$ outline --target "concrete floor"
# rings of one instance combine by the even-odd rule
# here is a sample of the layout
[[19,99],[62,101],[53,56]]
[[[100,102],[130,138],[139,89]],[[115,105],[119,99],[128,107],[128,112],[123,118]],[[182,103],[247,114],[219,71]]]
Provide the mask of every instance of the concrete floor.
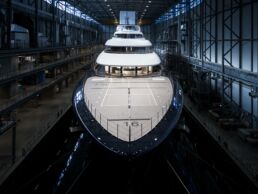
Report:
[[38,143],[51,128],[62,116],[71,106],[72,93],[74,89],[78,79],[76,79],[66,88],[62,88],[60,92],[56,93],[52,91],[47,91],[46,93],[42,94],[39,100],[33,100],[25,104],[21,107],[15,110],[16,114],[17,121],[16,132],[16,160],[15,164],[12,164],[12,130],[9,130],[0,136],[0,184],[25,157]]
[[184,105],[188,111],[192,113],[195,117],[203,126],[206,130],[218,143],[224,150],[236,163],[251,180],[253,180],[254,184],[258,187],[258,146],[252,145],[245,142],[239,137],[236,131],[224,130],[218,125],[218,123],[211,119],[206,111],[198,111],[198,107],[191,101],[187,95],[185,95],[184,100]]
[[165,77],[141,78],[111,78],[91,77],[86,82],[84,89],[85,102],[95,118],[108,132],[122,140],[127,141],[133,141],[138,139],[150,132],[158,123],[167,111],[172,99],[173,94],[172,85],[169,79]]

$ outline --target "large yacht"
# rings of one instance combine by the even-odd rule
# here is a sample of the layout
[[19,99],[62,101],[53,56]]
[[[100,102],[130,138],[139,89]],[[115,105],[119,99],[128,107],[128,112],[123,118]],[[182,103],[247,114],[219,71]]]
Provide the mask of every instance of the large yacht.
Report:
[[74,92],[73,99],[74,110],[82,125],[91,136],[101,145],[115,153],[125,156],[138,156],[151,150],[163,142],[175,126],[181,114],[183,103],[183,94],[180,86],[176,79],[171,76],[165,75],[161,65],[161,61],[159,57],[153,50],[151,41],[145,39],[139,25],[118,25],[113,37],[105,43],[105,49],[97,58],[96,63],[92,72],[87,72],[85,77],[79,84]]

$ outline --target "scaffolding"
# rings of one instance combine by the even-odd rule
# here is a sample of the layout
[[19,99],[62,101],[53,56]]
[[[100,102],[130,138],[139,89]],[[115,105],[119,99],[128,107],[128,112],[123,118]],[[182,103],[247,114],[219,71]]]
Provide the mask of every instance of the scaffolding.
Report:
[[[258,100],[257,96],[258,78],[258,61],[257,57],[258,47],[258,32],[257,27],[258,15],[255,11],[258,7],[258,0],[252,0],[245,1],[241,0],[218,1],[206,0],[198,1],[188,0],[181,0],[178,4],[174,6],[166,13],[159,18],[152,27],[155,32],[156,47],[163,50],[169,50],[166,55],[167,58],[174,58],[179,56],[180,60],[165,60],[172,66],[181,67],[183,63],[187,64],[189,68],[200,71],[209,71],[211,76],[209,81],[211,90],[220,96],[222,104],[229,102],[240,109],[239,111],[244,112],[253,127],[258,127]],[[176,53],[171,46],[171,41],[178,42],[181,53]]]

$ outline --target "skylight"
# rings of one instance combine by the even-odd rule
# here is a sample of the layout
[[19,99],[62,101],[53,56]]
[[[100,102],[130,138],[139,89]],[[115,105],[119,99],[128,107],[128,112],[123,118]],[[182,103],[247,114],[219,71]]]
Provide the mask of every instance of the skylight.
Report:
[[[79,9],[64,1],[57,1],[57,3],[55,3],[55,6],[59,9],[63,11],[65,11],[70,14],[72,14],[76,16],[84,19],[88,21],[95,22],[93,23],[98,23],[98,22],[86,14],[79,10]],[[52,0],[43,0],[46,2],[50,4],[52,4]]]
[[[178,16],[196,7],[201,4],[202,0],[182,0],[179,3],[174,6],[167,12],[160,17],[155,21],[155,23],[159,23],[163,21],[165,21]],[[190,5],[187,3],[190,1]]]

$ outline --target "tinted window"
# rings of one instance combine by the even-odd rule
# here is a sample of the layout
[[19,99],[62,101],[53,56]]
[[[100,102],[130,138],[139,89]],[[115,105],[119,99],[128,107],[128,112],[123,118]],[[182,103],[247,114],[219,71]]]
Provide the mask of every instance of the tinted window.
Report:
[[139,34],[115,34],[115,37],[120,38],[128,38],[132,39],[137,38],[143,38],[143,35]]
[[123,53],[149,53],[153,52],[152,48],[150,47],[106,47],[105,52],[110,53],[114,52]]

